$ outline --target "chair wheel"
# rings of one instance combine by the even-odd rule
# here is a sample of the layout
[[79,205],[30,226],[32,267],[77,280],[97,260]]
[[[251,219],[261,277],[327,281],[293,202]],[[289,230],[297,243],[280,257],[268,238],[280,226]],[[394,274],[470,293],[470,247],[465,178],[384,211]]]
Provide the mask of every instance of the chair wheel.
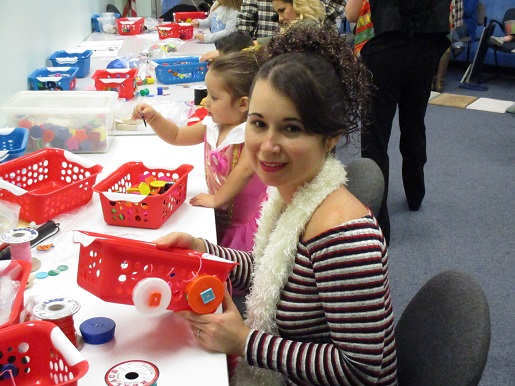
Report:
[[208,275],[200,275],[192,280],[188,285],[186,289],[186,295],[187,301],[192,310],[199,314],[213,313],[222,302],[224,294],[224,285],[217,277]]

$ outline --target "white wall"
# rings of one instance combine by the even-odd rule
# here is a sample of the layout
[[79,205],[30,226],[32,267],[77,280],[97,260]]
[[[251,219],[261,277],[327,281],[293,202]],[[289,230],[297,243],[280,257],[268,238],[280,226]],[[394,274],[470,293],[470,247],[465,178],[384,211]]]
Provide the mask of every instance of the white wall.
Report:
[[[27,90],[27,77],[35,69],[49,65],[48,58],[54,51],[74,48],[87,39],[91,32],[91,18],[93,14],[105,12],[107,3],[114,4],[122,13],[124,0],[0,0],[0,50],[1,54],[0,63],[1,84],[0,91],[0,106],[18,91]],[[156,0],[138,0],[136,10],[139,16],[151,16],[152,8]],[[0,124],[4,121],[0,118]]]

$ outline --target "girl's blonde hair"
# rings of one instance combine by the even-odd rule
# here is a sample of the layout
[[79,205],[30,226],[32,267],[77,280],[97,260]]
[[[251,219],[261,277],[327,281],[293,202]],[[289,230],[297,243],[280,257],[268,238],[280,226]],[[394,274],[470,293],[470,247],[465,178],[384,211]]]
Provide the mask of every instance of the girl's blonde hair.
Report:
[[244,0],[218,0],[219,5],[223,5],[229,8],[232,8],[237,10],[240,11],[242,5],[242,1]]

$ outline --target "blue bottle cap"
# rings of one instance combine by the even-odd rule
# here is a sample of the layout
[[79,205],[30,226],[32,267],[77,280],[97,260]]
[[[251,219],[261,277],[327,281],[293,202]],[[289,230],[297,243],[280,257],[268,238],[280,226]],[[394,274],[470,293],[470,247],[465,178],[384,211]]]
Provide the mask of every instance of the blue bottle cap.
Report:
[[95,345],[106,343],[113,339],[116,324],[112,319],[104,317],[95,317],[86,320],[82,322],[79,328],[85,343],[92,344],[97,344]]

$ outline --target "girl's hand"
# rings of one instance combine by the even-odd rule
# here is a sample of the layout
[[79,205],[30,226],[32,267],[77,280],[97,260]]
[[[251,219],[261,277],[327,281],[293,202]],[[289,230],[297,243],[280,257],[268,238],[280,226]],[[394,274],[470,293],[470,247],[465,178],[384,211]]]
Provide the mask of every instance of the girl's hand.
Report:
[[195,38],[196,39],[201,42],[204,42],[204,35],[203,33],[199,33],[194,36]]
[[197,27],[199,26],[199,22],[198,19],[195,19],[191,21],[191,23],[193,27]]
[[250,330],[245,324],[226,287],[222,305],[224,310],[223,314],[212,314],[200,315],[190,311],[183,311],[175,312],[174,314],[187,320],[194,335],[201,345],[208,349],[230,355],[237,355],[241,357],[245,357],[245,349],[247,337]]
[[208,52],[204,54],[200,57],[200,62],[210,61],[219,57],[219,51],[217,50],[209,52]]
[[194,237],[189,234],[182,232],[172,232],[157,239],[153,241],[159,249],[165,249],[170,247],[174,247],[188,249],[193,250],[204,253],[207,252],[204,242],[200,239]]
[[139,103],[133,110],[131,119],[136,120],[146,119],[144,120],[149,123],[155,118],[155,116],[158,114],[156,110],[151,106],[145,103]]
[[190,199],[190,204],[194,206],[199,206],[209,208],[216,208],[215,197],[216,196],[204,193],[201,193]]

